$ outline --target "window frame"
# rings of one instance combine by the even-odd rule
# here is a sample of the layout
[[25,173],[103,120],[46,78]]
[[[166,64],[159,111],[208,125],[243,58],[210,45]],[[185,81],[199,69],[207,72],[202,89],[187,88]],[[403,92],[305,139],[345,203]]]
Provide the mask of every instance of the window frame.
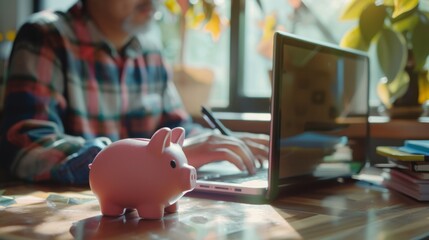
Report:
[[245,12],[246,0],[231,0],[230,40],[230,79],[229,83],[230,87],[229,96],[229,103],[227,107],[214,107],[215,111],[235,112],[242,113],[246,112],[263,113],[269,113],[270,107],[270,97],[248,97],[243,95],[244,75],[244,56],[245,46],[244,42],[245,36]]
[[42,0],[33,0],[33,11],[34,13],[38,12],[42,10]]

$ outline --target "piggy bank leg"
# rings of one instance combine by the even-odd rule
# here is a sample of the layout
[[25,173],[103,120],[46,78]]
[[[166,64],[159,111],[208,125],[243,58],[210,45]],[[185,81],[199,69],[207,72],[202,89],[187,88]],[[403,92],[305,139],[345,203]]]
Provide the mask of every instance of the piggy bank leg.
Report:
[[142,205],[137,208],[136,207],[139,216],[142,218],[147,219],[160,219],[163,217],[164,213],[164,206],[156,205]]
[[100,208],[103,215],[108,216],[120,216],[124,214],[125,210],[124,208],[114,204],[108,201],[100,200]]
[[178,206],[177,202],[171,205],[166,207],[165,210],[167,213],[174,213],[178,211]]

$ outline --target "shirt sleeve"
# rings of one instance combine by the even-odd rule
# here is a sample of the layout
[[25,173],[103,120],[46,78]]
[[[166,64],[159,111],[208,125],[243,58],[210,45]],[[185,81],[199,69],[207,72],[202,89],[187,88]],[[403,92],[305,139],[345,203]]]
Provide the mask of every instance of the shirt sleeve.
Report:
[[165,76],[166,82],[162,100],[163,104],[163,117],[158,128],[165,127],[173,128],[179,126],[185,129],[186,136],[196,135],[204,131],[204,128],[200,125],[194,122],[190,114],[186,110],[184,106],[181,98],[172,79],[171,68],[169,68],[167,64],[163,63],[165,72]]
[[97,154],[109,144],[111,140],[103,138],[97,138],[92,140],[87,141],[81,149],[77,152],[68,156],[66,159],[59,164],[55,165],[50,171],[52,179],[58,182],[65,184],[71,184],[84,185],[89,182],[89,164],[93,161]]
[[[67,103],[64,96],[64,78],[61,57],[65,57],[61,37],[52,24],[26,23],[20,29],[15,40],[8,66],[7,86],[5,92],[5,101],[3,117],[0,132],[1,136],[0,149],[2,167],[8,167],[13,175],[25,180],[36,181],[53,180],[51,170],[70,159],[69,156],[76,153],[88,156],[88,161],[93,158],[94,154],[93,150],[79,151],[83,148],[91,149],[90,145],[95,143],[89,143],[81,137],[65,135],[62,120],[65,115]],[[55,180],[60,179],[58,171]]]

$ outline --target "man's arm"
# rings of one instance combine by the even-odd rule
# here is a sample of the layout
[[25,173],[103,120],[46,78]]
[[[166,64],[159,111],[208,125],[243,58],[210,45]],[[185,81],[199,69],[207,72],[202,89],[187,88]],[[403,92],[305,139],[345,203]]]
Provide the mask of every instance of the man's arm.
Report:
[[[0,149],[2,157],[2,163],[11,169],[13,175],[30,181],[55,180],[63,182],[76,183],[76,178],[65,173],[65,161],[70,162],[71,159],[81,159],[82,171],[87,171],[87,162],[92,161],[95,151],[99,151],[104,146],[95,140],[86,141],[82,138],[65,135],[62,120],[65,115],[67,104],[64,94],[65,89],[63,68],[59,53],[65,50],[60,36],[52,24],[42,23],[26,23],[20,30],[14,43],[8,67],[8,72],[4,111],[1,132],[2,137]],[[84,179],[77,182],[86,181]]]

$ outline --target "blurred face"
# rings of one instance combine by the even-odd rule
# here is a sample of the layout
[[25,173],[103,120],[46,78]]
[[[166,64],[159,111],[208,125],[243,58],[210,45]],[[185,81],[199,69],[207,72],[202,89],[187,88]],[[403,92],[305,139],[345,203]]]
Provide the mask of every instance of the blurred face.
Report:
[[127,33],[134,34],[145,32],[151,23],[153,19],[153,15],[158,7],[159,3],[159,0],[145,0],[136,6],[135,10],[128,16],[125,19],[122,23],[122,27]]
[[151,21],[154,13],[158,5],[160,0],[87,0],[88,11],[97,24],[102,30],[109,31],[113,31],[113,30],[127,34],[133,34],[137,32],[142,31],[146,28]]

